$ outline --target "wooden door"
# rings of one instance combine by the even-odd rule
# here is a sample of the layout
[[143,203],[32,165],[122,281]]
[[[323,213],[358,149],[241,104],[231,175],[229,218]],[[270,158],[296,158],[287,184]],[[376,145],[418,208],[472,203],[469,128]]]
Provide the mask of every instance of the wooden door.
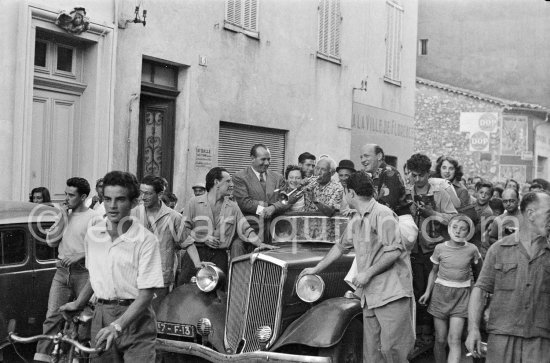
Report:
[[44,186],[49,189],[52,201],[60,201],[64,199],[64,193],[67,179],[71,177],[76,169],[74,163],[77,159],[75,155],[75,142],[80,118],[79,109],[80,96],[35,89],[33,97],[32,129],[30,131],[31,144],[30,179],[30,188]]

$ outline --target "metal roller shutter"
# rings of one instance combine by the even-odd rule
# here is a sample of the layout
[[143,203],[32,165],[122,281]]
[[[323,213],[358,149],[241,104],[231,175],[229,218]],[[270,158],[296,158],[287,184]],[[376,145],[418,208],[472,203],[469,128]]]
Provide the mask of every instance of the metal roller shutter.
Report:
[[267,146],[271,153],[271,159],[270,170],[283,174],[284,170],[286,139],[286,131],[282,130],[252,126],[226,122],[220,122],[218,157],[218,165],[227,169],[230,174],[234,174],[250,165],[250,149],[254,144],[261,143]]

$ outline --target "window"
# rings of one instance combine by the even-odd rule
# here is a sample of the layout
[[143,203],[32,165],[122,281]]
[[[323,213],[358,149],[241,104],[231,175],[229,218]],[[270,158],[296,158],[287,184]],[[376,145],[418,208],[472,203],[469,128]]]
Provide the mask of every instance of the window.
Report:
[[35,44],[35,56],[34,65],[37,67],[46,68],[47,66],[46,62],[47,58],[48,44],[49,43],[37,40]]
[[56,259],[58,255],[58,247],[50,247],[46,242],[46,231],[50,228],[53,223],[49,222],[48,223],[32,224],[32,233],[34,241],[35,251],[35,257],[37,261],[44,262],[49,262]]
[[386,1],[387,15],[386,47],[386,53],[385,80],[395,84],[400,85],[400,65],[402,45],[401,43],[402,29],[403,9],[397,3],[390,1]]
[[244,169],[250,165],[250,150],[253,145],[257,143],[261,143],[267,146],[271,153],[271,162],[269,168],[271,170],[283,174],[284,170],[286,139],[286,131],[284,130],[259,127],[220,121],[219,139],[218,160],[218,166],[226,168],[231,175]]
[[73,65],[73,60],[74,48],[70,47],[61,46],[57,45],[57,55],[56,70],[60,71],[72,73]]
[[419,55],[427,55],[428,53],[428,39],[420,39],[419,48]]
[[142,84],[153,84],[158,86],[170,88],[174,90],[177,90],[178,67],[163,63],[159,63],[147,60],[143,60],[142,67]]
[[340,0],[320,0],[319,5],[319,19],[318,38],[319,44],[318,55],[321,58],[333,61],[340,63],[340,31],[341,23]]
[[27,258],[27,250],[26,235],[23,230],[4,230],[0,232],[0,266],[7,265],[16,264],[24,262]]
[[258,10],[259,0],[226,0],[226,5],[225,28],[230,30],[242,32],[248,35],[255,37],[259,37],[258,28]]
[[82,50],[86,45],[76,40],[67,38],[38,29],[36,35],[34,61],[34,68],[35,72],[40,74],[41,77],[54,78],[60,77],[65,81],[69,80],[80,82],[83,62],[82,55]]

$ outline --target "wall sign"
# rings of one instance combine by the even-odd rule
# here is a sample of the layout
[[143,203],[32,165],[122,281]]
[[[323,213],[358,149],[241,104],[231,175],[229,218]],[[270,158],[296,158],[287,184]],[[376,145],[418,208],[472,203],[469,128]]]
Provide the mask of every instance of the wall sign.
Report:
[[196,147],[195,167],[199,168],[202,167],[207,168],[211,168],[212,166],[212,151],[210,148]]

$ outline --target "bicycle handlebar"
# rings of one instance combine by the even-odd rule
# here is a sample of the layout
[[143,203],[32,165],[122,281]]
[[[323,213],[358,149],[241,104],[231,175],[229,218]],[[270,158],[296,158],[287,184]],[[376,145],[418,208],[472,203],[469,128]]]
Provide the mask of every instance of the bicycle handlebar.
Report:
[[28,337],[20,337],[10,331],[9,336],[10,341],[21,343],[29,343],[36,342],[40,340],[49,340],[53,341],[57,340],[68,343],[74,346],[84,353],[91,354],[98,354],[104,351],[104,347],[94,348],[87,347],[83,345],[77,341],[64,336],[59,337],[51,335],[39,335]]

